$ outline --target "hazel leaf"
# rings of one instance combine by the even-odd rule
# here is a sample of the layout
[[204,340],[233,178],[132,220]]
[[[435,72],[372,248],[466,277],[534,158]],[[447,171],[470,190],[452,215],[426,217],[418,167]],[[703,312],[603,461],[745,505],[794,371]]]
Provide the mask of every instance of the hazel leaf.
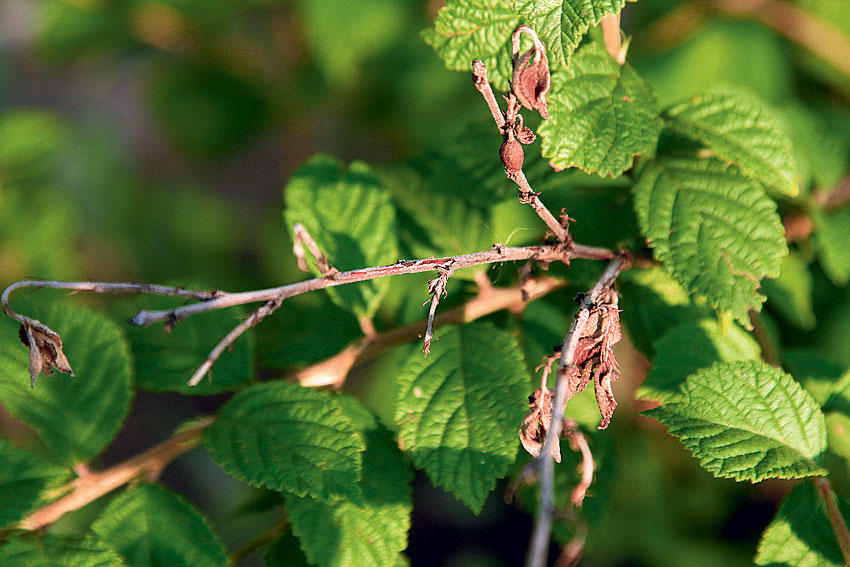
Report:
[[334,501],[344,498],[361,503],[362,496],[358,482],[361,477],[363,442],[332,395],[286,382],[276,381],[253,385],[238,392],[218,413],[214,422],[204,430],[204,442],[212,457],[231,475],[254,486],[262,486],[303,496],[309,495],[321,501]]
[[488,78],[495,89],[507,91],[512,74],[510,62],[510,35],[520,20],[518,14],[509,3],[501,0],[450,0],[439,11],[433,27],[424,31],[422,35],[426,43],[433,47],[449,69],[470,72],[473,59],[478,59],[486,65]]
[[431,356],[424,358],[419,350],[412,352],[398,378],[395,419],[399,427],[399,442],[417,466],[423,468],[435,484],[444,486],[477,513],[481,511],[484,501],[498,479],[505,475],[517,452],[516,434],[522,423],[530,384],[521,351],[515,339],[503,331],[482,323],[472,323],[460,327],[440,328]]
[[706,145],[723,161],[736,164],[744,174],[757,180],[779,195],[792,197],[798,194],[798,185],[795,159],[792,154],[792,145],[779,120],[757,96],[740,88],[723,88],[696,95],[689,100],[670,107],[662,113],[665,121],[672,129]]
[[[332,266],[341,271],[392,263],[398,259],[398,248],[395,209],[392,205],[390,193],[383,187],[377,174],[364,162],[354,162],[347,166],[335,158],[320,154],[310,159],[295,172],[284,191],[286,210],[284,214],[289,231],[293,231],[296,222],[304,226]],[[388,289],[389,282],[386,277],[353,285],[327,288],[328,293],[336,304],[360,317],[374,315]],[[313,272],[319,274],[312,261]]]
[[776,203],[766,196],[761,185],[743,175],[737,168],[714,158],[666,157],[650,163],[643,169],[635,187],[635,208],[641,229],[656,257],[675,280],[690,291],[703,295],[719,310],[731,313],[744,326],[749,326],[747,309],[759,307],[765,298],[756,291],[762,277],[778,275],[781,259],[787,252],[783,226],[776,210]]
[[681,400],[644,412],[665,425],[700,461],[702,466],[717,476],[758,482],[767,478],[798,478],[826,474],[824,460],[827,444],[824,416],[815,400],[788,374],[761,361],[740,361],[736,362],[719,362],[688,377],[683,385]]
[[[22,379],[27,375],[30,362],[24,348],[12,340],[0,341],[0,401],[9,412],[38,431],[43,441],[64,464],[86,462],[101,452],[120,428],[132,400],[133,367],[129,346],[120,328],[103,315],[83,309],[57,304],[49,306],[35,304],[21,310],[51,324],[64,341],[67,358],[74,361],[75,376],[59,375],[44,378],[33,388]],[[18,323],[9,319],[0,323],[8,338],[19,334]]]
[[[810,482],[803,482],[794,487],[784,500],[775,517],[766,530],[762,533],[754,563],[759,566],[769,566],[786,565],[820,567],[840,567],[845,565],[841,550],[833,532],[823,505],[815,489]],[[838,508],[845,523],[850,522],[850,502],[838,496]]]
[[629,65],[620,66],[600,44],[592,43],[584,46],[576,52],[570,65],[552,73],[552,87],[547,96],[549,119],[543,122],[538,131],[542,141],[542,153],[554,165],[562,168],[577,167],[586,172],[615,177],[631,167],[634,156],[652,153],[662,128],[655,94],[651,86]]

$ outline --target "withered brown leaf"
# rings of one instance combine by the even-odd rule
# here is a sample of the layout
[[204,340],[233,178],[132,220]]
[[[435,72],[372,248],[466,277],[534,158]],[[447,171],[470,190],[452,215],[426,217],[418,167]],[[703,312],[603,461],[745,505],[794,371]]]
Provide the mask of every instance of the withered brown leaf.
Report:
[[31,379],[31,387],[33,387],[39,374],[49,376],[53,375],[55,369],[72,376],[75,375],[63,351],[63,344],[60,335],[38,321],[30,319],[20,325],[19,336],[22,343],[29,348],[29,372]]
[[[548,60],[545,46],[532,29],[522,24],[512,33],[513,51],[513,71],[511,83],[511,91],[524,108],[538,111],[543,119],[549,119],[546,96],[551,86],[551,80]],[[523,32],[530,35],[534,43],[533,47],[520,56],[519,51],[520,37]]]
[[568,396],[571,397],[583,391],[593,378],[596,399],[602,418],[598,429],[605,429],[609,424],[617,403],[612,392],[612,382],[620,376],[612,346],[621,340],[622,333],[620,324],[617,293],[613,290],[608,290],[597,303],[589,308],[587,318],[577,343],[573,367],[568,377]]
[[[524,419],[520,431],[520,439],[525,450],[536,458],[543,448],[552,421],[552,399],[555,392],[548,388],[537,388],[529,398],[529,406],[531,410]],[[554,461],[561,463],[561,455],[559,439],[557,437],[551,450]]]

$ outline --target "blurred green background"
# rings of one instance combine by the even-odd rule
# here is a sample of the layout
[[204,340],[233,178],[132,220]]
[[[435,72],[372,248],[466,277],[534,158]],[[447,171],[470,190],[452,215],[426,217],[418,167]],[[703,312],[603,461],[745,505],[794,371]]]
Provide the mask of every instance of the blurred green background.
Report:
[[[296,166],[318,151],[380,165],[411,158],[424,160],[450,147],[457,134],[489,117],[467,74],[448,71],[418,35],[435,17],[440,1],[354,0],[3,0],[0,4],[0,281],[6,284],[24,278],[152,281],[236,290],[273,286],[300,280],[281,215],[281,191]],[[759,535],[789,485],[769,482],[754,486],[713,479],[659,425],[639,417],[629,397],[647,369],[643,357],[624,350],[619,411],[609,432],[594,437],[594,450],[606,469],[585,509],[591,526],[585,565],[749,565]],[[780,111],[792,133],[808,191],[830,190],[847,177],[850,152],[850,76],[786,36],[764,13],[723,10],[724,2],[645,0],[626,7],[622,26],[633,39],[629,59],[656,87],[662,106],[721,82],[747,85]],[[440,565],[459,567],[522,565],[531,518],[495,491],[480,518],[418,475],[410,555],[413,566]],[[265,495],[229,479],[198,449],[177,460],[163,480],[182,491],[208,514],[231,551],[277,519],[281,510],[257,504]],[[789,345],[826,350],[842,367],[850,364],[850,301],[815,262],[813,249],[804,240],[795,252],[813,268],[811,319],[792,324],[781,320],[782,300],[771,297],[765,317]],[[345,344],[331,335],[320,345],[290,336],[286,321],[310,326],[308,313],[320,307],[343,338],[357,332],[357,322],[317,294],[290,303],[256,330],[257,355],[264,377],[332,355]],[[140,393],[124,430],[98,464],[105,467],[166,437],[184,419],[220,406],[222,398]],[[798,0],[799,11],[827,22],[847,39],[850,23],[846,0]],[[369,376],[389,376],[398,351],[391,351],[351,381],[380,413],[391,406]],[[559,341],[567,328],[564,314],[549,316],[543,303],[530,318],[550,345]],[[101,297],[73,297],[42,291],[37,301],[77,301],[124,313],[127,300]],[[383,326],[424,317],[421,305],[397,305],[390,300],[382,315]],[[504,213],[492,228],[507,238],[523,214],[507,190]],[[32,434],[1,413],[0,433],[26,444]],[[95,512],[82,509],[59,526],[74,532]],[[520,237],[533,242],[539,232]]]

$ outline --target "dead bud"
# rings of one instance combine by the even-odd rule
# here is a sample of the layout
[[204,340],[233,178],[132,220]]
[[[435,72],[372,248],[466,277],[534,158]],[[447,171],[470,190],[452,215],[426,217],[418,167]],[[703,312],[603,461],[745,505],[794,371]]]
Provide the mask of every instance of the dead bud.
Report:
[[[513,31],[512,38],[513,73],[511,84],[511,90],[521,105],[530,110],[537,110],[543,119],[548,119],[546,96],[551,86],[551,79],[545,45],[541,41],[533,29],[525,25],[520,25]],[[523,33],[528,34],[534,43],[533,47],[520,56],[520,38]]]
[[512,132],[509,131],[508,136],[502,144],[499,151],[500,158],[507,172],[514,173],[521,171],[524,159],[524,151],[520,142],[515,139]]

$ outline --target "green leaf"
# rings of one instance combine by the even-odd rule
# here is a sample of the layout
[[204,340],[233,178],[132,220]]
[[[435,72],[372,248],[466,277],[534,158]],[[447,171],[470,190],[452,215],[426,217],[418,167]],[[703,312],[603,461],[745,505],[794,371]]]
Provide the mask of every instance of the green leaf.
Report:
[[[221,310],[199,314],[182,320],[167,334],[157,325],[146,327],[128,326],[127,333],[136,364],[136,382],[140,387],[153,391],[174,391],[190,395],[207,395],[232,390],[251,381],[254,375],[253,362],[254,343],[252,331],[243,334],[215,363],[208,377],[194,388],[187,385],[194,371],[207,357],[216,344],[238,324],[245,311],[238,308],[234,310]],[[181,304],[172,298],[153,296],[147,296],[124,306],[120,310],[129,317],[139,309],[157,310],[173,308]]]
[[741,361],[737,362],[720,362],[689,377],[682,387],[682,400],[644,412],[660,421],[700,460],[702,466],[717,476],[757,482],[767,478],[796,478],[827,474],[822,464],[826,447],[826,429],[823,415],[815,401],[787,374],[762,362]]
[[574,167],[603,176],[616,177],[631,167],[634,156],[652,153],[662,128],[655,95],[650,85],[629,65],[620,66],[601,45],[592,42],[577,51],[569,67],[552,73],[552,87],[547,99],[550,118],[540,126],[539,131],[542,141],[542,154],[558,167]]
[[677,401],[681,398],[680,387],[688,376],[719,361],[728,362],[743,360],[760,360],[761,350],[757,342],[737,325],[731,323],[725,331],[720,324],[712,320],[703,320],[699,322],[686,323],[670,331],[655,343],[654,349],[657,354],[654,358],[646,380],[636,393],[638,398],[659,400],[663,402]]
[[836,286],[843,287],[850,281],[850,248],[847,244],[850,239],[850,206],[838,210],[827,212],[816,209],[810,210],[810,217],[815,224],[814,239],[814,244],[821,265],[825,273]]
[[82,540],[46,533],[38,537],[24,536],[15,537],[0,548],[0,567],[124,567],[128,565],[100,539],[90,536]]
[[122,556],[129,567],[155,567],[159,566],[180,567],[226,567],[228,563],[224,548],[205,518],[186,500],[162,487],[154,485],[142,485],[129,490],[115,497],[92,525],[92,530],[113,549]]
[[471,205],[464,197],[463,192],[451,194],[434,192],[429,185],[428,180],[410,167],[397,167],[393,169],[385,168],[382,172],[382,178],[397,205],[406,215],[405,222],[400,223],[403,230],[410,232],[412,224],[421,230],[419,241],[413,240],[412,235],[406,240],[413,254],[418,257],[458,255],[474,251],[485,250],[495,244],[495,237],[490,226],[487,212],[484,208]]
[[[839,567],[845,565],[842,554],[832,530],[822,502],[811,482],[804,482],[797,485],[785,498],[776,516],[761,536],[754,562],[760,566],[776,566],[780,565],[814,567]],[[850,522],[850,503],[838,496],[838,506],[845,523]]]
[[[294,173],[284,192],[286,206],[285,219],[291,234],[294,223],[301,223],[313,238],[332,266],[342,271],[391,263],[397,260],[397,250],[395,213],[390,194],[381,186],[379,178],[364,162],[353,162],[348,168],[331,156],[316,155]],[[339,306],[361,316],[374,315],[387,288],[387,280],[383,278],[351,285],[328,288],[328,293]],[[317,274],[315,262],[310,258],[308,262]]]
[[744,174],[760,182],[780,195],[792,197],[798,195],[798,176],[791,143],[778,118],[756,95],[740,88],[716,89],[694,96],[689,100],[670,107],[663,114],[666,123],[673,129],[706,145],[720,158],[728,163],[737,165]]
[[0,438],[0,529],[11,527],[35,509],[46,491],[59,486],[69,478],[69,470],[40,461],[28,451],[16,447]]
[[564,65],[570,62],[570,57],[589,27],[598,25],[606,15],[619,13],[627,0],[513,0],[514,10],[525,17],[546,45],[549,57],[555,64]]
[[812,330],[816,324],[812,303],[813,278],[806,262],[800,254],[792,251],[782,259],[779,276],[775,279],[767,277],[762,283],[769,305],[781,314],[785,320],[794,325],[805,330]]
[[655,355],[654,343],[672,329],[684,323],[691,323],[714,316],[712,310],[704,305],[697,304],[678,283],[658,265],[645,270],[634,270],[623,273],[618,279],[618,289],[622,296],[620,303],[621,311],[621,320],[631,340],[639,350],[651,360]]
[[253,385],[237,393],[218,413],[215,420],[204,432],[204,442],[212,457],[231,475],[254,486],[262,486],[303,496],[308,495],[324,501],[346,498],[359,502],[362,498],[358,482],[361,477],[363,442],[333,396],[286,382],[276,381]]
[[471,72],[472,59],[479,59],[486,65],[489,80],[495,89],[507,91],[512,73],[510,61],[510,35],[521,20],[508,1],[499,0],[448,0],[445,7],[441,8],[434,23],[434,28],[423,31],[422,36],[426,43],[433,47],[449,69]]
[[488,494],[516,457],[518,430],[522,420],[531,386],[520,348],[513,337],[486,324],[474,323],[460,327],[440,328],[429,358],[424,358],[421,352],[413,351],[398,379],[395,421],[400,426],[399,439],[405,451],[411,455],[416,466],[424,469],[434,483],[452,492],[478,514]]
[[119,328],[102,314],[58,304],[47,307],[33,304],[32,308],[15,305],[21,312],[35,317],[61,335],[64,345],[64,351],[75,373],[73,377],[58,372],[52,376],[42,376],[32,389],[28,375],[28,351],[17,338],[19,325],[10,318],[2,322],[4,340],[0,341],[0,401],[9,412],[38,431],[43,441],[63,463],[72,464],[86,462],[100,453],[115,435],[128,411],[132,397],[132,364],[128,345]]
[[635,186],[635,207],[641,228],[657,258],[674,278],[689,290],[703,295],[718,309],[729,312],[744,325],[748,327],[747,309],[759,307],[765,298],[756,292],[761,277],[778,275],[781,257],[787,253],[783,227],[776,211],[776,204],[765,195],[759,184],[745,177],[734,167],[714,159],[664,158],[648,164]]
[[406,548],[412,505],[410,490],[411,474],[391,433],[379,425],[376,418],[351,398],[343,396],[338,399],[357,430],[365,439],[366,449],[363,455],[363,469],[361,485],[363,494],[362,506],[348,500],[330,504],[308,497],[299,497],[289,494],[285,495],[286,505],[294,534],[300,539],[302,547],[309,562],[320,567],[346,567],[354,565],[397,565],[401,552]]

